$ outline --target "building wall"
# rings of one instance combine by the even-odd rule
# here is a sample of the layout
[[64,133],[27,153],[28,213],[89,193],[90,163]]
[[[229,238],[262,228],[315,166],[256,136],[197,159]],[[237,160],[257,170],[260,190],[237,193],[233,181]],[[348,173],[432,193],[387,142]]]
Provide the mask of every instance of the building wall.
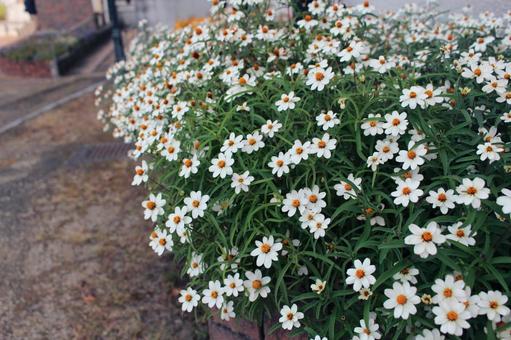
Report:
[[151,25],[154,25],[160,23],[173,27],[176,21],[190,18],[191,17],[203,17],[209,15],[210,2],[207,0],[131,0],[135,2],[137,20],[147,19]]
[[93,12],[91,0],[36,0],[38,25],[40,30],[56,30],[65,31],[76,27],[81,24],[94,26]]
[[[504,12],[511,10],[511,0],[437,0],[438,3],[441,9],[448,10],[455,12],[460,12],[463,7],[467,5],[471,5],[473,9],[473,13],[479,13],[488,10],[500,14],[506,13]],[[425,0],[369,0],[371,4],[375,6],[379,10],[396,10],[402,7],[404,4],[414,2],[420,5],[425,3]],[[345,0],[344,2],[348,5],[356,5],[362,3],[362,0]]]

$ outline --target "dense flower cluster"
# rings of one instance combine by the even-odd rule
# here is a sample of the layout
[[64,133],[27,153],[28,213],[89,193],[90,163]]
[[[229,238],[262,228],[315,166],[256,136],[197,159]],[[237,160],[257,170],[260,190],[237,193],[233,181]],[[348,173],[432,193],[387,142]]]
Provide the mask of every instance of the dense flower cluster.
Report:
[[202,24],[172,32],[162,27],[151,30],[144,26],[132,45],[129,61],[116,64],[108,73],[115,89],[98,97],[112,97],[113,105],[99,116],[114,129],[114,135],[134,144],[133,157],[139,159],[132,185],[146,184],[151,193],[142,204],[145,218],[154,225],[149,244],[158,255],[172,252],[191,281],[178,300],[188,313],[201,304],[215,310],[225,321],[237,316],[260,320],[263,314],[278,321],[275,326],[317,339],[372,339],[389,338],[444,339],[444,335],[510,339],[511,314],[508,305],[511,277],[511,191],[510,160],[511,124],[511,12],[499,17],[487,12],[476,17],[456,13],[438,20],[433,7],[409,5],[397,12],[377,17],[368,1],[349,9],[332,1],[313,0],[305,12],[298,12],[294,1],[234,0],[212,0],[211,18]]

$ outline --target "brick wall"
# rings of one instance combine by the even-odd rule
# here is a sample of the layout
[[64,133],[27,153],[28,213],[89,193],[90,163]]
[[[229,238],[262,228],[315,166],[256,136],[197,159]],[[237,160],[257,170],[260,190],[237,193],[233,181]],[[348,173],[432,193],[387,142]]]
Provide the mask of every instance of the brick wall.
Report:
[[88,21],[88,25],[94,25],[93,16],[93,12],[91,0],[36,0],[37,14],[37,19],[40,30],[49,30],[53,29],[58,30],[66,30],[72,28],[81,23]]
[[11,76],[22,77],[35,77],[39,78],[42,77],[44,78],[51,77],[55,71],[52,70],[51,62],[47,61],[14,61],[0,56],[0,75],[3,74]]

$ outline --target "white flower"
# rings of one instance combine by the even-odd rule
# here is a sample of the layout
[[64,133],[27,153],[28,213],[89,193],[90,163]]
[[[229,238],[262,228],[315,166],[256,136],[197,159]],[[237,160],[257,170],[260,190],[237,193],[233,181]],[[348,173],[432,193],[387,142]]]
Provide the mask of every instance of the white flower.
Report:
[[312,189],[306,188],[302,189],[302,194],[305,198],[307,201],[306,205],[306,209],[317,212],[321,211],[322,209],[326,207],[326,203],[323,199],[327,196],[325,192],[320,192],[319,186],[315,185],[314,185]]
[[223,288],[226,295],[227,296],[232,296],[237,297],[239,293],[243,291],[244,289],[243,282],[244,281],[240,279],[240,275],[241,274],[237,273],[233,275],[229,274],[224,280],[224,288]]
[[173,243],[172,236],[171,234],[167,234],[166,230],[159,231],[161,230],[156,230],[151,234],[150,238],[151,240],[149,244],[154,251],[160,256],[162,255],[165,250],[170,251],[172,251]]
[[433,85],[432,84],[428,84],[425,89],[424,93],[426,97],[425,101],[427,106],[434,106],[434,105],[442,103],[444,101],[444,97],[440,96],[442,91],[441,88],[434,89]]
[[450,240],[459,242],[466,246],[473,246],[476,242],[473,237],[477,234],[471,232],[471,226],[470,224],[463,227],[463,222],[458,222],[448,227],[450,233],[446,235],[446,238]]
[[274,242],[274,239],[272,235],[268,237],[264,236],[262,241],[256,240],[255,243],[257,247],[251,252],[251,256],[257,257],[256,264],[258,267],[263,266],[266,268],[270,268],[273,261],[278,261],[278,253],[282,248],[282,243],[278,242]]
[[224,141],[223,145],[220,150],[220,151],[225,153],[229,152],[234,154],[235,153],[239,150],[243,148],[244,143],[243,142],[243,136],[241,135],[236,136],[234,133],[230,133],[230,134],[228,139]]
[[476,154],[480,155],[481,162],[482,161],[488,160],[491,164],[492,163],[501,159],[499,152],[500,153],[504,152],[504,148],[500,146],[493,144],[489,142],[485,142],[484,144],[480,144],[477,146],[477,150]]
[[427,95],[425,93],[423,88],[419,86],[413,86],[409,89],[403,89],[402,94],[400,97],[401,106],[404,108],[408,106],[411,109],[415,109],[418,104],[421,108],[425,108]]
[[178,300],[182,305],[182,311],[184,311],[191,312],[195,306],[196,307],[197,307],[200,297],[196,290],[195,290],[190,287],[189,287],[185,290],[181,290],[180,292],[180,296]]
[[312,143],[311,149],[311,153],[316,154],[317,157],[324,157],[328,160],[331,156],[331,150],[335,150],[337,141],[336,139],[330,139],[330,135],[326,132],[321,139],[319,138],[313,138]]
[[454,301],[461,302],[460,300],[465,299],[465,282],[462,280],[456,280],[453,275],[446,275],[444,280],[440,279],[436,279],[434,283],[431,288],[436,294],[433,298],[432,302],[438,304],[444,301]]
[[311,152],[311,146],[310,142],[306,142],[302,144],[302,142],[298,140],[295,140],[293,145],[291,149],[288,153],[290,157],[290,161],[295,164],[299,164],[302,160],[307,160],[308,156]]
[[252,302],[256,300],[260,295],[263,299],[267,297],[268,293],[270,293],[270,288],[267,286],[271,280],[271,278],[267,276],[263,277],[261,271],[258,269],[256,269],[255,272],[247,271],[245,274],[247,280],[244,281],[244,285],[249,293],[249,301]]
[[195,277],[203,273],[204,269],[204,264],[202,261],[202,254],[192,253],[192,257],[191,259],[189,269],[188,267],[187,274],[191,277]]
[[218,309],[220,309],[224,301],[223,294],[224,293],[220,281],[216,280],[217,281],[209,281],[208,285],[208,289],[204,289],[202,295],[203,293],[202,303],[207,304],[209,308],[215,307]]
[[419,270],[413,267],[408,267],[403,269],[397,273],[393,275],[393,279],[395,280],[399,280],[404,283],[405,282],[409,282],[413,284],[417,284],[417,279],[414,277],[419,274]]
[[420,165],[424,164],[424,160],[423,156],[426,156],[427,150],[423,144],[418,144],[420,145],[415,146],[415,142],[410,141],[408,145],[408,150],[399,151],[399,155],[395,158],[397,162],[403,163],[402,168],[405,170],[409,168],[413,170],[417,169]]
[[325,218],[324,214],[318,214],[314,216],[314,220],[309,223],[310,231],[310,232],[314,234],[314,238],[317,239],[320,237],[324,237],[325,236],[325,232],[328,227],[330,222],[330,218]]
[[148,178],[148,174],[147,173],[148,169],[148,165],[144,159],[141,164],[141,166],[136,166],[135,169],[135,175],[133,179],[132,185],[139,185],[143,182],[147,182]]
[[290,169],[289,168],[290,161],[289,157],[287,153],[285,155],[283,152],[279,152],[278,156],[272,156],[271,158],[271,162],[268,163],[268,167],[272,168],[272,174],[277,175],[277,177],[281,177],[284,173],[289,173]]
[[404,241],[406,245],[414,245],[414,253],[418,255],[422,258],[426,258],[430,255],[435,255],[437,252],[436,244],[437,245],[444,243],[446,239],[444,235],[441,234],[441,231],[436,222],[430,222],[426,228],[421,228],[414,224],[409,224],[409,229],[412,234],[407,236]]
[[169,162],[177,160],[180,150],[180,142],[178,141],[172,141],[167,144],[163,150],[162,149],[161,155],[166,158]]
[[381,120],[380,122],[381,116],[380,114],[369,114],[368,117],[361,126],[361,127],[364,131],[364,135],[367,136],[369,135],[374,136],[378,134],[382,134],[384,132],[383,125],[384,124]]
[[354,267],[347,270],[346,284],[353,285],[354,291],[360,291],[361,288],[368,288],[377,281],[372,274],[376,271],[376,267],[370,263],[370,259],[366,257],[362,263],[359,259],[354,261]]
[[351,173],[350,173],[347,178],[348,182],[344,181],[342,181],[338,184],[334,185],[334,189],[336,190],[336,195],[339,196],[343,196],[343,198],[347,200],[351,198],[355,199],[357,196],[357,192],[356,194],[355,188],[359,191],[361,190],[361,186],[362,178],[355,178],[353,174]]
[[428,329],[423,330],[422,333],[415,336],[414,340],[444,340],[445,338],[446,337],[442,335],[439,330],[435,328],[435,329],[430,330]]
[[455,204],[457,197],[452,189],[446,191],[442,188],[440,188],[436,191],[429,191],[429,195],[426,199],[427,202],[431,204],[433,208],[439,208],[442,214],[447,214],[448,210],[455,208]]
[[296,96],[295,95],[293,91],[292,91],[288,94],[282,94],[281,99],[276,102],[275,105],[277,106],[277,110],[280,111],[291,110],[295,108],[295,104],[299,101],[300,101],[300,98]]
[[371,168],[372,171],[376,171],[379,165],[383,164],[384,162],[380,156],[381,155],[377,152],[376,152],[372,154],[374,155],[369,156],[367,160],[367,166]]
[[461,185],[459,185],[456,189],[459,195],[457,200],[459,204],[472,205],[473,208],[477,209],[480,207],[482,199],[488,199],[490,191],[488,188],[485,188],[485,181],[482,179],[477,177],[472,180],[464,178]]
[[249,171],[245,171],[244,173],[240,175],[236,173],[233,174],[232,179],[231,187],[234,188],[236,193],[239,194],[242,190],[246,192],[248,192],[248,188],[251,183],[254,179],[254,177],[249,175]]
[[315,67],[311,69],[308,72],[306,84],[307,85],[311,86],[311,90],[322,91],[327,84],[333,79],[334,75],[331,66],[325,69],[321,67]]
[[378,152],[379,156],[383,162],[385,162],[391,159],[393,159],[394,155],[400,151],[398,143],[390,138],[386,138],[383,140],[377,140],[375,148]]
[[411,202],[415,203],[419,201],[419,197],[423,195],[423,191],[419,188],[420,183],[407,178],[404,182],[400,178],[396,182],[397,182],[398,186],[395,191],[391,193],[391,196],[395,197],[394,202],[395,204],[400,205],[407,207],[410,201]]
[[170,232],[173,233],[177,231],[181,232],[185,229],[185,225],[187,225],[191,223],[192,222],[192,218],[186,215],[188,211],[186,207],[180,208],[181,207],[176,207],[173,213],[168,216],[168,219],[165,225],[169,228]]
[[497,198],[496,203],[502,207],[502,210],[504,214],[511,214],[511,190],[504,187],[501,191],[503,195]]
[[166,200],[162,198],[162,194],[155,195],[151,193],[148,200],[142,202],[142,206],[145,208],[144,213],[144,219],[151,219],[154,223],[159,216],[164,214],[163,206],[166,204]]
[[286,197],[283,201],[282,211],[287,212],[289,217],[291,217],[296,213],[297,209],[301,215],[305,210],[306,205],[308,201],[301,192],[296,192],[298,191],[294,190],[287,194],[286,193]]
[[420,303],[420,298],[416,294],[418,288],[411,286],[408,282],[400,283],[396,281],[393,284],[392,289],[385,289],[384,294],[389,298],[383,303],[384,308],[389,309],[394,309],[394,318],[408,319],[409,315],[414,315],[417,311],[415,305]]
[[326,286],[326,281],[323,281],[319,279],[316,279],[314,284],[311,284],[311,290],[319,295],[320,294],[323,292]]
[[181,168],[179,174],[179,176],[186,178],[189,178],[192,173],[195,174],[198,172],[198,166],[200,165],[200,161],[198,159],[196,155],[194,155],[191,159],[187,158],[183,159]]
[[225,321],[229,321],[231,319],[236,317],[236,315],[234,311],[234,303],[233,301],[229,301],[229,302],[223,304],[223,305],[221,309],[221,319]]
[[290,307],[286,305],[282,308],[280,312],[281,316],[279,319],[279,322],[282,323],[282,328],[287,330],[291,330],[293,327],[298,328],[301,326],[299,320],[304,318],[304,314],[300,312],[298,312],[298,308],[296,304],[294,304]]
[[276,120],[272,122],[271,120],[267,120],[266,124],[264,124],[261,128],[261,133],[271,138],[274,137],[274,134],[279,131],[279,130],[282,126],[283,125],[277,121],[279,120]]
[[381,334],[378,332],[379,326],[375,321],[374,317],[370,317],[368,321],[369,321],[367,327],[364,319],[360,319],[360,327],[356,327],[354,328],[354,332],[358,334],[358,339],[361,340],[376,340],[381,338]]
[[340,121],[337,117],[337,114],[332,112],[333,111],[329,111],[326,113],[322,113],[316,117],[317,125],[323,129],[325,131],[331,128],[340,123]]
[[384,56],[379,56],[378,59],[370,59],[368,65],[376,71],[382,74],[395,67],[396,66],[395,62],[389,61],[386,60]]
[[197,219],[196,218],[204,216],[204,212],[207,208],[207,203],[211,197],[208,195],[202,195],[201,191],[191,191],[189,197],[184,198],[184,202],[186,205],[187,211],[191,213],[193,219]]
[[435,319],[434,320],[435,324],[440,325],[440,332],[460,336],[463,334],[463,329],[467,329],[471,327],[466,320],[470,318],[470,313],[465,310],[465,305],[454,300],[449,301],[442,301],[439,306],[435,306],[432,310],[435,315]]
[[326,337],[322,337],[319,335],[314,336],[316,337],[309,339],[312,340],[328,340],[328,338]]
[[246,153],[250,154],[255,151],[257,151],[265,146],[265,144],[262,140],[263,136],[259,134],[258,130],[252,134],[248,134],[242,150]]
[[479,292],[479,314],[487,316],[490,321],[500,322],[502,317],[506,316],[510,314],[510,309],[504,305],[508,302],[508,296],[504,295],[499,291],[490,291],[486,292]]
[[390,114],[385,114],[385,121],[382,126],[383,129],[385,129],[385,134],[395,136],[401,135],[405,133],[408,125],[407,116],[406,112],[399,113],[396,111],[394,111]]
[[213,177],[217,177],[224,178],[228,175],[232,175],[233,171],[231,166],[233,165],[234,161],[231,156],[231,153],[221,153],[211,161],[211,165],[208,170],[213,173]]

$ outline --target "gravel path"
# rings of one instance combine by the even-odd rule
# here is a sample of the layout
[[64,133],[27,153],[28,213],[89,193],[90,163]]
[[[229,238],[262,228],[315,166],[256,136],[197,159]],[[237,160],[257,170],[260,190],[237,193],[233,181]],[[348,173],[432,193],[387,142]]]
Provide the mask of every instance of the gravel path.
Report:
[[92,96],[86,96],[36,118],[0,136],[0,274],[0,339],[190,339],[204,337],[204,327],[194,322],[189,315],[183,316],[176,303],[178,287],[177,270],[168,257],[158,258],[147,245],[150,225],[143,220],[140,204],[144,191],[130,187],[133,163],[124,159],[68,166],[67,159],[84,144],[94,144],[113,141],[107,134],[102,133],[100,124],[96,121]]

